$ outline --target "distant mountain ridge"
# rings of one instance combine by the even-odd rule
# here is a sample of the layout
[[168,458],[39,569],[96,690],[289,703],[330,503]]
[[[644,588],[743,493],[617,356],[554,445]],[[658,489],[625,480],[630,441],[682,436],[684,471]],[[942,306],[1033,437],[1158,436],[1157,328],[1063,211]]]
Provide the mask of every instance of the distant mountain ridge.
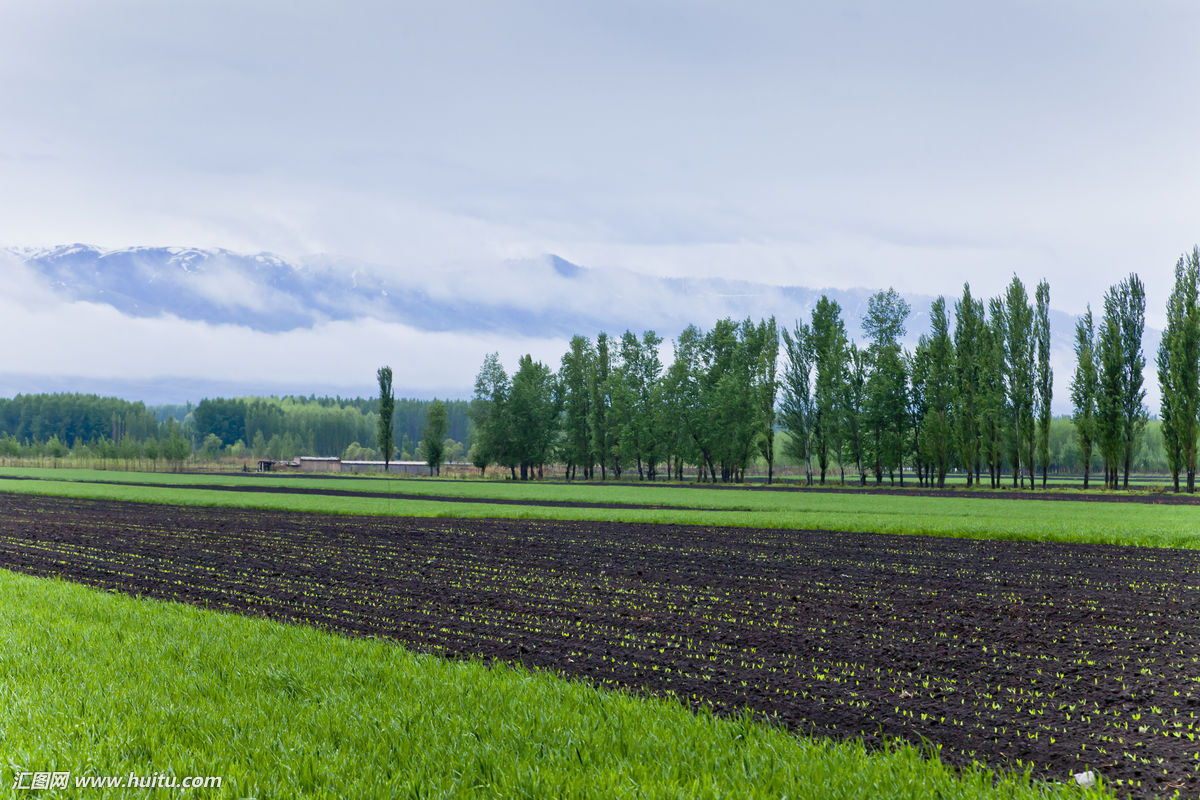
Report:
[[[530,297],[488,296],[477,289],[469,269],[448,272],[439,289],[431,288],[425,274],[384,272],[346,259],[315,258],[294,264],[270,253],[242,254],[222,249],[143,247],[109,250],[76,243],[51,249],[12,251],[62,299],[106,304],[130,316],[154,317],[166,314],[203,323],[240,325],[266,332],[289,331],[331,321],[371,318],[402,323],[429,330],[508,330],[546,337],[651,328],[671,337],[688,324],[707,326],[723,316],[760,318],[775,314],[783,324],[807,315],[823,293],[841,301],[854,335],[871,290],[822,290],[796,286],[782,287],[746,281],[715,278],[657,278],[623,270],[597,270],[574,264],[558,256],[504,262],[491,272],[511,279],[508,286],[527,284]],[[930,298],[913,295],[914,316],[909,331],[919,332]],[[458,280],[461,291],[450,288]]]
[[[245,254],[222,249],[139,247],[111,250],[78,244],[38,250],[10,250],[42,284],[61,300],[105,304],[127,316],[152,318],[166,315],[212,325],[235,325],[270,334],[309,329],[328,323],[370,320],[402,324],[425,331],[462,333],[481,339],[480,358],[491,334],[567,342],[571,336],[653,329],[669,341],[690,323],[705,328],[724,317],[759,319],[774,315],[782,328],[808,318],[822,294],[840,303],[850,338],[863,343],[861,322],[874,289],[833,290],[710,277],[662,278],[623,269],[586,268],[555,255],[483,265],[417,269],[387,268],[345,258],[318,256],[292,262],[269,253]],[[1072,371],[1075,316],[1052,310],[1051,318],[1056,414],[1070,410],[1067,389]],[[912,310],[904,343],[911,348],[927,330],[931,296],[906,294]],[[1160,332],[1147,328],[1143,347],[1150,365]],[[962,287],[947,286],[948,312]],[[469,393],[469,387],[447,387],[455,394]]]

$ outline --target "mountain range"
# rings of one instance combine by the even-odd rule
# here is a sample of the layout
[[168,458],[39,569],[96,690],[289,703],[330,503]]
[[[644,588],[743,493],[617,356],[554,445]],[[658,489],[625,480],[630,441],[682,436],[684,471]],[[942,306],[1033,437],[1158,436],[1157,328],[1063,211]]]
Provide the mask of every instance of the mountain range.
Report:
[[[762,319],[773,314],[783,327],[807,318],[823,293],[841,304],[850,337],[862,342],[861,321],[874,288],[835,290],[802,286],[804,275],[797,275],[796,285],[784,286],[755,282],[750,270],[745,278],[676,278],[651,276],[625,269],[583,267],[555,255],[435,269],[397,269],[325,255],[290,261],[269,253],[246,254],[220,249],[137,247],[112,250],[77,244],[44,249],[9,250],[35,281],[61,301],[102,305],[131,318],[174,318],[214,326],[234,326],[268,334],[318,328],[329,323],[375,320],[396,323],[423,331],[460,333],[481,339],[480,358],[490,336],[519,336],[566,341],[573,335],[653,329],[669,341],[690,323],[706,328],[722,317]],[[1073,363],[1074,315],[1051,311],[1056,410],[1065,411],[1066,389]],[[912,308],[905,342],[910,348],[927,329],[930,295],[905,295]],[[193,382],[194,391],[236,389],[234,382],[209,379]],[[116,379],[105,386],[121,395],[154,393],[145,380],[123,392]],[[0,392],[13,393],[14,377],[0,375]],[[69,375],[49,384],[57,390],[71,390]],[[1147,354],[1158,342],[1158,331],[1146,331]],[[951,314],[959,287],[947,287]],[[470,385],[445,389],[468,397]]]

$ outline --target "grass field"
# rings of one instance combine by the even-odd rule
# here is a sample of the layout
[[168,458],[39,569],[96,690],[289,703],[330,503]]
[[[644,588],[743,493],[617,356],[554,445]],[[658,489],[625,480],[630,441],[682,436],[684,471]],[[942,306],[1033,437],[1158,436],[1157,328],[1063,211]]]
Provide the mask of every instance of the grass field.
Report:
[[[171,796],[362,798],[399,797],[703,797],[1074,798],[1105,795],[976,769],[961,775],[907,746],[867,756],[860,746],[799,738],[753,721],[694,714],[674,703],[608,692],[507,666],[445,661],[379,641],[337,637],[306,628],[107,594],[75,585],[0,571],[0,697],[5,707],[3,785],[11,788],[16,772],[60,771],[80,776],[219,776],[221,789],[172,792]],[[129,797],[129,789],[71,789],[37,793],[39,797]]]
[[[171,504],[293,510],[343,514],[593,520],[850,531],[1191,548],[1200,548],[1200,527],[1196,523],[1200,508],[1142,503],[1089,502],[1083,493],[1078,501],[1008,499],[1001,496],[931,497],[797,491],[770,491],[663,486],[471,482],[459,480],[175,475],[78,470],[45,470],[0,468],[0,491]],[[237,487],[272,487],[288,488],[285,493],[238,492]],[[332,488],[365,496],[304,493]],[[574,503],[578,506],[521,505],[520,501]],[[586,505],[601,503],[628,504],[638,508],[606,508]],[[490,499],[503,500],[506,504],[481,502]]]

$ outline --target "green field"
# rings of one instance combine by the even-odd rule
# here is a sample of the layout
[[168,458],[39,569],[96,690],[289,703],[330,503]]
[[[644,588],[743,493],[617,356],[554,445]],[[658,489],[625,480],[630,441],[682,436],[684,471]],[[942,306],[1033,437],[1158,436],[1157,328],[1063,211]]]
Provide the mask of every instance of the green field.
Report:
[[0,694],[5,708],[3,782],[9,788],[18,772],[67,771],[72,776],[220,776],[221,789],[131,794],[128,789],[87,789],[38,792],[37,797],[213,796],[274,798],[491,797],[732,797],[1040,798],[1106,796],[976,769],[962,775],[908,746],[868,756],[859,745],[800,738],[757,722],[692,713],[673,702],[632,697],[498,664],[451,662],[406,651],[386,642],[338,637],[309,629],[148,600],[136,600],[65,583],[0,572]]
[[[69,771],[74,775],[218,775],[224,780],[220,791],[196,790],[185,796],[258,797],[965,797],[1057,797],[1108,796],[1073,786],[1040,784],[1020,775],[955,770],[906,745],[870,755],[858,744],[806,739],[755,721],[696,714],[671,701],[629,697],[505,665],[453,662],[408,652],[397,645],[100,592],[74,585],[0,571],[0,689],[6,707],[0,780],[10,787],[16,772]],[[373,478],[172,474],[0,468],[0,492],[207,506],[225,506],[347,514],[600,520],[839,530],[1200,548],[1199,508],[1136,503],[1018,500],[997,496],[935,497],[658,486]],[[82,789],[37,796],[130,796],[127,789]],[[636,508],[540,506],[521,502],[622,503]],[[292,491],[265,493],[238,490],[266,485]],[[347,495],[303,494],[332,488]]]
[[[361,478],[308,478],[296,476],[179,475],[81,470],[47,470],[4,468],[0,470],[0,491],[144,502],[372,515],[527,518],[715,525],[849,531],[1190,548],[1200,548],[1200,508],[1142,503],[1087,502],[1082,492],[1078,501],[1016,500],[989,493],[970,497],[926,497],[807,491],[775,491],[610,484],[551,484],[531,482]],[[629,504],[640,508],[615,508],[523,505],[519,501]],[[302,494],[299,490],[332,488],[349,492],[380,494],[384,497]],[[233,490],[240,486],[275,486],[298,490],[282,493],[258,493]],[[506,504],[425,499],[433,497],[505,500]],[[413,500],[388,495],[421,495]]]

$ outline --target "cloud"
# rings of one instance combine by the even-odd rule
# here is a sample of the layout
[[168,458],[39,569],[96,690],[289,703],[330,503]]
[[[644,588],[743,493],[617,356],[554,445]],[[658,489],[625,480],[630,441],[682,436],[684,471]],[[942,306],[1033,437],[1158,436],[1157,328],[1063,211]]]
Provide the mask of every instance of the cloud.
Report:
[[23,344],[7,351],[3,371],[35,376],[141,380],[177,376],[193,381],[198,378],[245,383],[247,387],[275,385],[369,387],[378,366],[389,363],[396,370],[398,391],[420,393],[470,387],[485,353],[497,349],[513,367],[519,354],[530,353],[556,368],[566,342],[529,336],[424,331],[406,325],[372,319],[325,323],[285,333],[266,333],[235,325],[215,325],[168,316],[133,319],[104,304],[60,301],[20,265],[4,264],[5,290],[0,297],[0,339]]

